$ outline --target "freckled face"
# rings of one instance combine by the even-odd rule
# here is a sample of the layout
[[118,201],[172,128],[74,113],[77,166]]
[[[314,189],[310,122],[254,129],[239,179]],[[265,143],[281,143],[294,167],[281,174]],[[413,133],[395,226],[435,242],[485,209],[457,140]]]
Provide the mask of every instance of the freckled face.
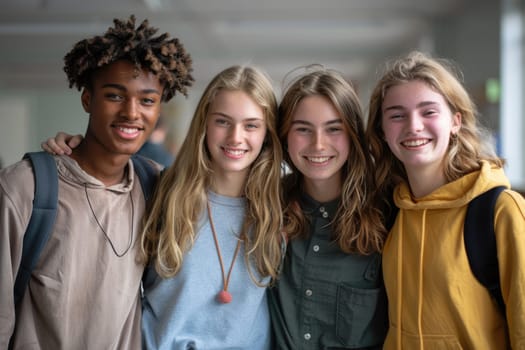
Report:
[[251,166],[261,152],[267,131],[263,110],[252,98],[242,91],[234,91],[222,90],[216,96],[209,109],[207,117],[206,144],[211,156],[213,168],[218,175],[232,173],[246,177]]
[[382,126],[386,141],[394,155],[402,162],[409,173],[415,171],[435,172],[435,174],[442,174],[444,170],[443,161],[448,149],[451,133],[457,133],[461,124],[461,118],[459,113],[453,114],[443,96],[421,81],[416,80],[393,86],[387,90],[382,106]]
[[160,113],[161,101],[163,88],[157,77],[151,72],[147,70],[137,70],[133,64],[124,60],[113,63],[97,72],[93,79],[91,90],[85,89],[82,94],[82,103],[85,110],[89,115],[89,123],[86,138],[90,148],[90,152],[99,152],[131,155],[138,151],[153,130]]

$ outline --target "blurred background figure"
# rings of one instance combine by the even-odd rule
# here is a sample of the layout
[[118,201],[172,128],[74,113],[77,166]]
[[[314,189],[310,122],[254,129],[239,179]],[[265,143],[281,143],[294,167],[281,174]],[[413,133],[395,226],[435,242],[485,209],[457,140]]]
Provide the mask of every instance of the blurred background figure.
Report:
[[151,159],[164,166],[167,167],[174,161],[174,156],[168,149],[165,142],[166,138],[168,132],[165,120],[163,116],[159,117],[159,118],[154,130],[151,134],[149,138],[137,153],[141,155]]

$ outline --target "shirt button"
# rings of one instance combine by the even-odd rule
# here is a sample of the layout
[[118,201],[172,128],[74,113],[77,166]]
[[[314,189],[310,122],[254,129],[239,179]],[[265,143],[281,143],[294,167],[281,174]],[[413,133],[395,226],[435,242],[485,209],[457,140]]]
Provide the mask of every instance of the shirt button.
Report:
[[305,341],[306,340],[310,340],[311,338],[311,334],[309,333],[305,333],[304,336]]
[[325,212],[325,208],[324,207],[320,207],[319,210],[321,213]]
[[319,245],[314,245],[313,247],[313,251],[316,252],[318,252],[320,249]]
[[313,293],[312,290],[308,289],[305,291],[305,295],[309,297],[312,296]]
[[327,218],[329,214],[327,212],[323,212],[322,214],[323,218]]

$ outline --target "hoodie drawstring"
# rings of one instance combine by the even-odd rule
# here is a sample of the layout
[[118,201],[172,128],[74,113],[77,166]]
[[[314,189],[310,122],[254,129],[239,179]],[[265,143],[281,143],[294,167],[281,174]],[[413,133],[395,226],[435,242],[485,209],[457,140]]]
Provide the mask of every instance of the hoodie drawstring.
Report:
[[402,269],[403,257],[403,244],[402,246],[403,238],[403,210],[400,210],[398,216],[400,229],[399,232],[399,237],[397,243],[397,253],[398,255],[396,272],[397,276],[397,301],[396,299],[397,317],[396,321],[397,323],[397,338],[396,350],[402,350],[402,333],[401,331],[402,327],[401,322],[402,304],[403,300],[402,295],[402,281],[403,273]]
[[418,298],[418,333],[420,346],[420,350],[424,350],[423,337],[422,325],[423,299],[423,273],[424,259],[426,224],[426,213],[427,209],[424,209],[422,218],[421,227],[421,237],[420,250],[419,263],[419,267]]
[[[397,298],[396,302],[397,314],[397,338],[396,336],[397,342],[396,347],[398,350],[402,350],[402,319],[403,287],[403,272],[402,268],[403,262],[403,238],[404,230],[403,225],[404,219],[403,210],[400,210],[398,215],[399,223],[399,237],[397,243],[397,250],[398,254],[397,265]],[[419,256],[418,285],[418,298],[417,303],[418,307],[417,316],[418,333],[419,341],[419,349],[424,350],[423,334],[422,327],[423,297],[423,269],[425,240],[426,214],[427,210],[424,208],[421,225],[421,239]]]

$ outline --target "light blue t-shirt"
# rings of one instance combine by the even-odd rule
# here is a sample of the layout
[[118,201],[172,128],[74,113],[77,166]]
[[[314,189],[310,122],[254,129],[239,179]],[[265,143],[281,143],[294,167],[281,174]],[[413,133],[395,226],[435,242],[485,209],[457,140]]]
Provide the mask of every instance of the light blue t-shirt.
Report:
[[[159,350],[222,349],[237,349],[266,350],[270,349],[271,338],[270,323],[265,288],[257,286],[250,277],[244,258],[244,245],[242,244],[234,264],[228,288],[232,296],[232,303],[224,304],[217,301],[216,296],[224,288],[219,260],[206,209],[201,217],[198,233],[192,249],[186,253],[181,270],[174,278],[161,279],[152,268],[148,268],[144,286],[143,313],[142,324],[144,348]],[[208,196],[226,275],[229,271],[244,217],[246,202],[244,198],[234,198],[222,196],[209,192]],[[252,266],[252,272],[258,277],[256,269]]]

